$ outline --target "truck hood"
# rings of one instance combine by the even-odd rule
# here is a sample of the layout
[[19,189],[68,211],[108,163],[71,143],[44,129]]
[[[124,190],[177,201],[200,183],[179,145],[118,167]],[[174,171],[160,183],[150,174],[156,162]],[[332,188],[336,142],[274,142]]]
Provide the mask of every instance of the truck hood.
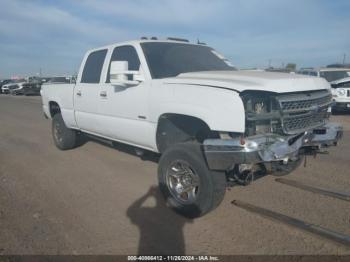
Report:
[[283,93],[303,91],[308,91],[324,89],[329,89],[330,87],[329,83],[322,78],[294,74],[257,71],[202,71],[204,72],[184,73],[172,78],[163,79],[165,84],[177,84],[210,86],[220,88],[230,89],[238,92],[242,92],[248,90],[254,90],[267,91],[279,93]]

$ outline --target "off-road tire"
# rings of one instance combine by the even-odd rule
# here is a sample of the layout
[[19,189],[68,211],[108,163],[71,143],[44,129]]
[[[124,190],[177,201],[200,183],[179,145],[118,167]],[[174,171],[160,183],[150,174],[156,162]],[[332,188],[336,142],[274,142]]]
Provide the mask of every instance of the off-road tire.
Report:
[[68,150],[76,147],[77,145],[77,133],[75,130],[67,128],[61,115],[62,114],[55,114],[52,120],[52,134],[54,142],[57,148],[61,150]]
[[[158,169],[158,173],[159,187],[165,198],[168,205],[178,213],[186,217],[193,218],[202,216],[216,208],[221,202],[223,200],[226,189],[226,176],[224,172],[215,172],[208,169],[200,144],[193,142],[186,143],[180,143],[170,147],[163,153],[160,159]],[[176,161],[186,161],[199,178],[199,182],[198,193],[193,203],[189,204],[184,204],[178,201],[171,193],[166,179],[168,168]]]

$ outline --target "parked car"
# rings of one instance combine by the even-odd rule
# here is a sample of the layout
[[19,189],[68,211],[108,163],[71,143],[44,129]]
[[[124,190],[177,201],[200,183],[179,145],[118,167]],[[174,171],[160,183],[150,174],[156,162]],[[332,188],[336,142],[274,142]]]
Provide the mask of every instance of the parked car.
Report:
[[[7,94],[11,94],[9,93],[16,94],[22,94],[23,84],[27,82],[23,79],[15,79],[17,80],[12,80],[8,83],[4,85],[1,87],[2,91],[2,93]],[[15,91],[14,92],[14,93],[11,92]]]
[[335,103],[333,106],[333,110],[335,111],[342,110],[346,110],[346,111],[350,110],[350,77],[348,77],[335,81],[331,82],[332,89],[333,99]]
[[141,40],[121,43],[98,48],[87,52],[82,61],[76,84],[59,84],[43,85],[41,91],[44,114],[52,120],[52,132],[55,145],[61,150],[67,150],[78,146],[78,137],[85,133],[132,145],[137,148],[161,154],[158,170],[159,187],[170,206],[183,215],[193,217],[204,215],[215,208],[223,199],[228,181],[244,184],[249,183],[256,174],[266,174],[283,175],[290,173],[301,164],[304,154],[317,154],[324,147],[336,145],[342,134],[342,126],[328,122],[332,97],[329,83],[325,79],[292,74],[250,71],[238,71],[211,47],[177,40]]
[[42,84],[40,79],[32,79],[28,82],[23,84],[22,93],[22,94],[27,96],[32,95],[40,95],[41,86]]
[[335,81],[340,79],[345,78],[350,76],[350,68],[338,68],[329,67],[325,68],[321,68],[317,69],[311,68],[304,68],[298,71],[298,74],[308,75],[313,76],[322,77],[326,79],[329,82]]
[[9,79],[4,79],[6,80],[1,80],[0,83],[0,93],[4,93],[2,91],[2,86],[7,84],[11,82],[13,80]]

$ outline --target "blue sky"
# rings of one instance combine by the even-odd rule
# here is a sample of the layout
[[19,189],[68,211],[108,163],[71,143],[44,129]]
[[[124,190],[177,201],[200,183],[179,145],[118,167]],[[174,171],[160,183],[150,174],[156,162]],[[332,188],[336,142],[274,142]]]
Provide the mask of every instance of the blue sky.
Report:
[[127,1],[111,0],[83,0],[79,1],[69,0],[56,1],[52,0],[0,0],[0,78],[17,75],[24,76],[37,74],[41,68],[43,75],[52,75],[71,74],[77,71],[83,54],[88,49],[124,40],[137,39],[141,36],[156,36],[160,37],[173,36],[183,37],[195,42],[198,38],[217,49],[239,67],[266,67],[271,59],[272,66],[278,67],[283,63],[292,62],[297,63],[298,67],[311,66],[320,66],[336,62],[342,62],[343,54],[347,54],[347,61],[350,61],[350,0],[227,0],[131,0]]

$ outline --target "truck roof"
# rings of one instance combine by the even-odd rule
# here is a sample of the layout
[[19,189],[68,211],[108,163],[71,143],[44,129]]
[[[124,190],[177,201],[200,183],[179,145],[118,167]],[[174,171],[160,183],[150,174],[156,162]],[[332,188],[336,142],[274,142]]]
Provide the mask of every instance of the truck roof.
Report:
[[132,40],[128,41],[118,42],[111,44],[95,48],[88,50],[88,52],[97,51],[97,50],[106,49],[112,48],[117,45],[132,45],[144,43],[153,42],[160,43],[158,42],[165,43],[175,43],[193,45],[198,45],[203,46],[203,44],[199,43],[193,43],[185,41],[176,40],[164,39],[139,39],[137,40]]

